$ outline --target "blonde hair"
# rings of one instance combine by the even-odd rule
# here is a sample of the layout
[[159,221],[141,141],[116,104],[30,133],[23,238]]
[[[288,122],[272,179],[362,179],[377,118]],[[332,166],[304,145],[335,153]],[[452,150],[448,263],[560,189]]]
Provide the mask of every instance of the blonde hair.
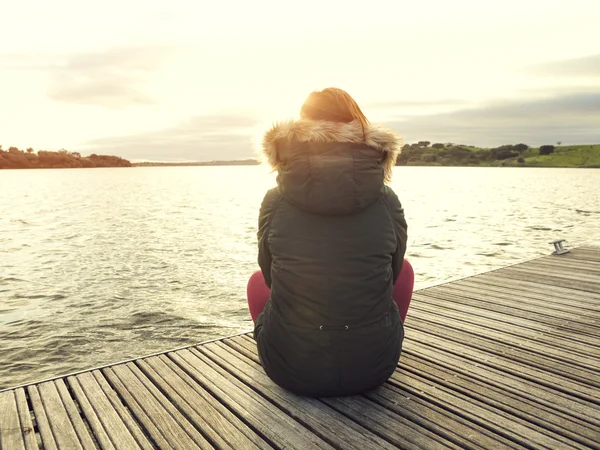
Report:
[[307,119],[349,123],[355,121],[359,121],[362,127],[364,137],[366,138],[365,133],[365,129],[370,123],[354,99],[344,90],[337,88],[327,88],[320,91],[313,91],[307,98],[301,108],[300,112],[300,116]]

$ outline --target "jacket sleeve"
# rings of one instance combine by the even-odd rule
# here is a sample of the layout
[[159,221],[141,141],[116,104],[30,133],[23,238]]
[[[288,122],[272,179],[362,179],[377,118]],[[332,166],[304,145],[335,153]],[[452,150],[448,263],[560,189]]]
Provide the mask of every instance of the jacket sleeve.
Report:
[[401,271],[407,247],[407,224],[402,206],[397,196],[393,190],[386,186],[386,201],[390,215],[394,225],[397,247],[392,259],[393,281],[396,282]]
[[272,257],[269,244],[269,234],[273,215],[280,198],[278,187],[267,192],[262,202],[259,214],[258,227],[258,263],[261,269],[266,285],[271,289],[271,273]]

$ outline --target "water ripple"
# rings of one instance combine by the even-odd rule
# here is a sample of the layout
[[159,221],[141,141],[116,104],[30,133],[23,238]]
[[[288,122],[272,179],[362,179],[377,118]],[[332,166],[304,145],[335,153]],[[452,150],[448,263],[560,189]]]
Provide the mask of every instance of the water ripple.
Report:
[[[3,197],[0,207],[0,314],[0,388],[122,360],[249,329],[251,324],[245,301],[246,279],[256,269],[256,231],[258,210],[265,191],[274,185],[274,177],[260,167],[174,167],[166,168],[25,171],[5,171],[0,178],[0,191],[21,194]],[[600,181],[600,170],[397,167],[393,187],[401,199],[409,225],[408,258],[413,259],[419,288],[550,253],[549,241],[559,237],[568,239],[568,246],[583,245],[600,236],[600,199],[596,192]]]

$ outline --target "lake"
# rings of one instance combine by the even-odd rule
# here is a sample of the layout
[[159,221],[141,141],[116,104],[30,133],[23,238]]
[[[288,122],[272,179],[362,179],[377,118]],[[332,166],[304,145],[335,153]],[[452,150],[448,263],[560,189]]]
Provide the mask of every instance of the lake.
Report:
[[[265,191],[276,183],[274,176],[261,166],[239,167],[150,167],[138,168],[0,171],[0,388],[148,354],[252,329],[245,298],[246,280],[256,269],[256,230],[258,209]],[[600,169],[396,167],[392,186],[402,201],[409,226],[408,257],[415,268],[417,289],[551,253],[550,240],[565,238],[568,246],[598,243],[600,236]]]

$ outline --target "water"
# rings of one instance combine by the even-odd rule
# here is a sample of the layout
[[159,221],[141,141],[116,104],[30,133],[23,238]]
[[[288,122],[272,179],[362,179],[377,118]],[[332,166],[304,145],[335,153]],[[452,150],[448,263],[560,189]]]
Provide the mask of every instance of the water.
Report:
[[[251,329],[245,301],[245,286],[248,276],[256,269],[256,226],[258,209],[265,191],[274,184],[274,177],[261,167],[153,167],[124,169],[0,171],[0,388],[147,354]],[[409,256],[415,268],[418,288],[477,273],[550,253],[549,241],[559,237],[568,239],[568,246],[597,243],[600,236],[600,170],[490,168],[397,167],[392,185],[403,202],[409,225]]]

